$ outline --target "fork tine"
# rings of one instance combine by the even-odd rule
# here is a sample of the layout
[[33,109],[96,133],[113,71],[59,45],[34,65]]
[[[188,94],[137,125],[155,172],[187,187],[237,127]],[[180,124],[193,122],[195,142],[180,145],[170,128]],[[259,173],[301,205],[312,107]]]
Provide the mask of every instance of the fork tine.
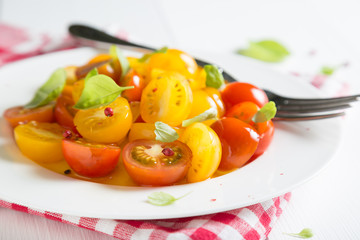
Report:
[[326,114],[320,115],[310,115],[292,114],[277,114],[273,120],[280,121],[300,121],[313,120],[317,120],[331,118],[337,117],[345,115],[345,112],[339,112],[337,113]]
[[309,105],[277,105],[277,106],[278,113],[289,113],[293,112],[300,113],[307,113],[326,112],[340,110],[346,109],[351,107],[351,105],[347,104],[343,104],[331,103],[333,104],[329,104]]

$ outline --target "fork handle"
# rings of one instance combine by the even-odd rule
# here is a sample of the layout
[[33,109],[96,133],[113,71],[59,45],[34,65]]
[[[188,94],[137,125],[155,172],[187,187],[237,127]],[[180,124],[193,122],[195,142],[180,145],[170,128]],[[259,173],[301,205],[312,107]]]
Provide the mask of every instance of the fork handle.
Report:
[[[80,40],[81,44],[93,46],[91,43],[96,42],[104,43],[116,44],[128,47],[146,49],[146,50],[155,51],[154,48],[143,45],[130,42],[110,35],[100,30],[84,25],[75,24],[69,26],[69,31],[71,35]],[[225,79],[230,82],[236,82],[237,80],[228,73],[222,69],[223,70],[222,74]],[[214,65],[208,62],[195,58],[195,60],[199,66],[203,67],[206,65]]]

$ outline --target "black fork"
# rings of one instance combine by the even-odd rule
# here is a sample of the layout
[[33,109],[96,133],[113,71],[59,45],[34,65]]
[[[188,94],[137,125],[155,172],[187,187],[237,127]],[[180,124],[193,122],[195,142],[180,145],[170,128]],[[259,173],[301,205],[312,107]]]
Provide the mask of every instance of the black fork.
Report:
[[[302,99],[286,97],[278,95],[268,90],[264,90],[270,101],[274,101],[278,110],[274,119],[275,120],[293,121],[306,120],[310,120],[330,118],[344,115],[347,108],[351,107],[350,103],[355,102],[360,100],[360,95],[356,95],[336,98],[324,98]],[[80,41],[78,42],[84,45],[97,46],[97,44],[106,43],[122,45],[124,47],[137,48],[137,49],[153,51],[156,49],[150,47],[123,40],[91,27],[80,25],[70,25],[69,30],[70,34]],[[223,72],[224,78],[229,82],[236,82],[237,80],[224,70]],[[210,63],[199,59],[195,59],[198,65],[202,67]]]

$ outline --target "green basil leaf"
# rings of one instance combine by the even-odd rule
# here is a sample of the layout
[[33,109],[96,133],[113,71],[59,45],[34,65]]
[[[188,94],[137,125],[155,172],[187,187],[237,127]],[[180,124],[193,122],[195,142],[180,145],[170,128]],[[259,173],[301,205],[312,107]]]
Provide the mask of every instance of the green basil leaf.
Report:
[[321,70],[321,73],[328,76],[332,75],[336,70],[336,69],[335,67],[323,66]]
[[290,54],[288,50],[281,44],[275,41],[271,40],[262,40],[264,41],[254,42],[250,42],[249,47],[246,49],[241,49],[237,51],[237,53],[246,56],[267,62],[279,62],[283,61],[285,57],[286,57]]
[[283,233],[289,235],[289,236],[293,236],[298,238],[307,239],[313,237],[313,235],[312,230],[308,228],[304,228],[301,232],[297,233]]
[[130,68],[130,65],[126,57],[122,52],[116,45],[112,45],[110,48],[110,55],[112,56],[113,60],[117,60],[120,62],[122,73],[121,78],[122,78],[126,75]]
[[182,127],[186,127],[191,125],[193,123],[197,122],[201,122],[212,119],[216,119],[217,117],[217,113],[218,113],[216,108],[210,108],[202,113],[190,119],[184,120],[182,123]]
[[144,62],[148,60],[151,56],[157,53],[166,53],[168,49],[168,47],[164,46],[166,47],[163,47],[159,49],[154,51],[154,52],[142,55],[144,56],[137,61],[141,62]]
[[176,201],[186,196],[192,192],[190,192],[178,198],[176,198],[169,194],[164,192],[154,192],[148,196],[148,203],[158,206],[164,206],[172,204]]
[[105,75],[100,74],[91,77],[86,80],[85,85],[79,100],[75,105],[74,108],[83,110],[92,108],[96,108],[105,105],[107,105],[114,101],[121,93],[123,91],[127,89],[133,88],[133,86],[127,87],[120,87],[115,83],[113,79]]
[[53,72],[49,79],[38,89],[33,98],[29,103],[24,106],[26,108],[34,108],[39,107],[45,105],[54,100],[60,95],[65,85],[66,81],[66,77],[67,77],[65,69],[61,68]]
[[258,123],[265,122],[270,120],[275,117],[277,110],[275,103],[272,101],[271,101],[266,104],[255,114],[253,118],[253,122]]
[[162,122],[158,121],[159,122],[155,122],[155,130],[156,140],[163,142],[172,142],[178,139],[179,137],[178,133],[171,127],[168,125]]
[[215,88],[217,89],[221,87],[224,83],[224,79],[222,73],[216,66],[212,65],[206,65],[205,64],[204,69],[206,73],[206,86]]
[[90,78],[96,75],[98,75],[98,70],[95,68],[94,68],[90,71],[89,72],[86,76],[84,80],[85,82]]

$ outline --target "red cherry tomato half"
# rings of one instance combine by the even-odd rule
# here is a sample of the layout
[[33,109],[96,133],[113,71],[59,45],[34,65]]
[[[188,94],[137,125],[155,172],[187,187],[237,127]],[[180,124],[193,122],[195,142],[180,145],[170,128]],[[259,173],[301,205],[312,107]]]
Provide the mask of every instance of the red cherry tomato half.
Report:
[[10,124],[13,128],[20,124],[25,123],[32,121],[43,122],[53,122],[54,120],[54,116],[53,111],[54,107],[54,103],[52,103],[41,107],[30,109],[25,108],[22,106],[13,107],[8,109],[4,112],[4,117]]
[[70,129],[75,130],[76,128],[74,124],[73,119],[77,111],[71,107],[75,104],[72,97],[68,95],[62,95],[57,99],[56,103],[54,113],[56,121],[62,126]]
[[243,102],[238,104],[237,104],[231,108],[226,112],[226,117],[231,117],[236,118],[249,124],[254,128],[259,135],[259,143],[257,148],[254,154],[251,158],[250,161],[254,160],[265,152],[272,140],[274,133],[274,123],[270,120],[266,122],[258,123],[254,123],[252,120],[254,116],[260,109],[255,103],[251,102]]
[[122,86],[134,86],[134,88],[126,90],[122,92],[122,97],[126,98],[129,101],[140,101],[142,93],[143,88],[144,90],[145,85],[145,81],[143,77],[134,70],[133,69],[128,72],[120,82],[119,85]]
[[62,139],[62,150],[66,161],[73,170],[78,174],[87,177],[101,177],[106,175],[110,173],[116,166],[118,162],[121,150],[118,146],[93,143],[88,142],[82,139],[72,140],[66,139]]
[[217,134],[221,142],[222,148],[222,158],[218,169],[223,171],[230,170],[241,167],[250,159],[255,152],[259,142],[259,136],[252,126],[240,120],[233,118],[223,118],[213,123],[211,127]]
[[237,104],[242,102],[249,101],[253,102],[260,107],[264,105],[268,102],[268,98],[265,92],[261,89],[253,85],[248,83],[238,82],[234,82],[226,85],[224,89],[222,90],[221,95],[223,101],[225,105],[226,109],[230,109],[233,106]]
[[186,175],[189,168],[192,157],[192,153],[189,147],[180,141],[176,141],[168,143],[164,143],[159,141],[142,139],[140,140],[136,140],[127,144],[124,148],[122,153],[124,165],[131,178],[140,185],[151,186],[160,186],[171,185],[183,179]]

